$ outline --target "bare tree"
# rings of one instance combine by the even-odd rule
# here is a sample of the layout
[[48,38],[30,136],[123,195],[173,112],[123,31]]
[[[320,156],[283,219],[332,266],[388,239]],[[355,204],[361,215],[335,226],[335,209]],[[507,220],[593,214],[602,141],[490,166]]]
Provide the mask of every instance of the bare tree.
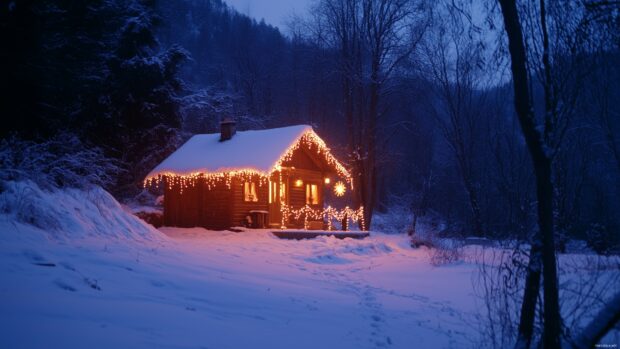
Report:
[[[582,95],[585,78],[594,70],[592,60],[587,57],[600,48],[601,42],[592,39],[597,32],[596,22],[588,9],[587,2],[581,1],[554,2],[547,4],[544,0],[534,1],[524,1],[519,8],[514,0],[499,0],[508,39],[515,98],[515,107],[533,163],[537,186],[539,232],[532,242],[532,248],[522,307],[518,346],[529,347],[531,340],[535,306],[540,284],[540,257],[544,276],[544,320],[543,345],[549,348],[559,346],[562,324],[559,308],[557,270],[555,252],[554,213],[554,183],[553,162],[561,148],[567,130],[575,114],[577,104]],[[536,113],[533,82],[538,82],[542,89],[544,98],[542,112]]]
[[371,223],[373,210],[377,200],[377,178],[380,171],[378,153],[381,130],[380,121],[386,109],[382,102],[387,91],[386,87],[398,66],[412,53],[420,39],[424,26],[416,25],[416,20],[420,20],[421,6],[414,0],[322,0],[318,2],[315,22],[323,28],[317,31],[328,44],[339,52],[339,73],[342,83],[343,109],[347,135],[347,146],[351,161],[357,203],[364,206],[365,220],[369,227]]
[[590,82],[591,89],[588,92],[588,113],[591,124],[596,128],[601,137],[601,143],[605,145],[609,152],[618,172],[620,172],[620,136],[617,134],[620,130],[620,109],[613,99],[614,93],[617,95],[620,90],[617,85],[617,80],[620,75],[620,71],[617,66],[612,63],[615,60],[620,59],[617,52],[603,53],[603,59],[597,60],[599,69]]
[[481,210],[479,186],[476,170],[479,166],[476,160],[480,158],[480,141],[484,139],[479,133],[484,130],[480,122],[488,119],[485,114],[490,81],[484,73],[484,43],[481,36],[476,34],[477,27],[473,24],[467,14],[471,11],[464,4],[452,2],[445,3],[437,8],[433,34],[427,37],[424,47],[431,79],[436,83],[435,95],[436,99],[434,111],[437,122],[456,162],[458,172],[467,196],[475,233],[485,235]]
[[540,265],[537,261],[540,247],[542,246],[542,262],[545,273],[544,298],[544,306],[545,322],[543,342],[546,348],[560,347],[560,319],[558,295],[557,269],[555,255],[553,224],[553,187],[551,179],[551,160],[535,117],[529,82],[530,78],[527,68],[527,59],[522,28],[515,0],[499,0],[503,16],[505,29],[508,38],[515,99],[515,107],[526,142],[531,156],[536,178],[537,188],[539,237],[534,239],[530,256],[531,262],[529,267],[521,313],[521,317],[517,347],[529,347],[531,339],[535,314],[535,308],[540,282]]

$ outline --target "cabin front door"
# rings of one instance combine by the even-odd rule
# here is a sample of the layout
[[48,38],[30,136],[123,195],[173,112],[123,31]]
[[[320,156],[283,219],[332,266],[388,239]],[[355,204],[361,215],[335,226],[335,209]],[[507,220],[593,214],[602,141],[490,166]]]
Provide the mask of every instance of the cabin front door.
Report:
[[282,222],[282,215],[281,210],[282,204],[287,204],[288,200],[287,183],[284,181],[280,182],[274,181],[269,181],[269,223],[274,225],[281,226]]

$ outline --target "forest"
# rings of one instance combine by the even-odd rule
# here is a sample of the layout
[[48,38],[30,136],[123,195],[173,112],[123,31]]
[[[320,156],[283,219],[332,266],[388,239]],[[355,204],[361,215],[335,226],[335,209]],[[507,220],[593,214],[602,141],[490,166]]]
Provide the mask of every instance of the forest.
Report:
[[[94,151],[101,156],[93,177],[121,198],[137,194],[145,174],[192,134],[216,131],[222,115],[236,117],[242,129],[282,126],[301,123],[311,124],[366,181],[363,203],[378,212],[388,212],[394,205],[411,211],[415,220],[425,217],[444,225],[446,234],[525,238],[536,224],[536,195],[532,165],[512,103],[508,50],[497,5],[493,2],[429,4],[423,1],[395,3],[387,19],[355,2],[317,2],[312,18],[292,18],[288,36],[271,26],[242,15],[219,0],[161,2],[99,1],[80,4],[36,0],[28,6],[3,7],[3,116],[2,135],[4,148],[19,147],[22,141],[66,143],[55,153]],[[546,105],[555,105],[548,146],[552,156],[554,216],[559,243],[570,237],[606,240],[603,250],[618,243],[618,215],[620,164],[618,98],[618,19],[610,5],[576,1],[548,6],[550,77],[544,70],[538,3],[519,3],[528,51],[529,82],[537,120],[544,119]],[[370,26],[379,26],[384,32],[369,32]]]
[[[43,189],[103,187],[120,202],[129,203],[157,197],[142,186],[146,174],[194,134],[219,132],[219,122],[232,117],[241,130],[310,124],[352,171],[357,187],[355,201],[365,208],[365,220],[370,230],[386,230],[409,235],[413,245],[430,243],[418,232],[432,230],[437,237],[461,240],[471,236],[513,245],[519,264],[511,277],[526,281],[519,288],[520,317],[501,322],[520,348],[529,348],[538,337],[545,348],[558,347],[566,330],[560,316],[556,256],[569,250],[571,241],[582,241],[599,256],[620,254],[620,130],[620,22],[620,2],[597,0],[546,1],[542,0],[314,0],[307,15],[291,15],[286,29],[241,14],[222,0],[97,0],[91,1],[31,0],[6,2],[0,6],[1,72],[0,180],[31,180]],[[578,339],[585,347],[595,342],[616,323],[610,320]]]

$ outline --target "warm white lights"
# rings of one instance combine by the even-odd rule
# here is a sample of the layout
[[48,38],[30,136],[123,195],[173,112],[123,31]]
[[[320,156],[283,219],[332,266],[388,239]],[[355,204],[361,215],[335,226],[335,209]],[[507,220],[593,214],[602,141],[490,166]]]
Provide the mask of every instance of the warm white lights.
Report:
[[[324,157],[327,163],[335,169],[338,175],[353,186],[351,176],[347,170],[335,159],[322,139],[311,130],[306,132],[293,144],[287,149],[276,163],[272,167],[270,171],[264,172],[253,169],[233,169],[227,172],[211,173],[196,173],[183,174],[171,172],[159,173],[154,174],[146,178],[144,182],[144,187],[164,184],[171,190],[172,186],[179,185],[181,193],[184,188],[192,187],[196,185],[198,179],[203,179],[207,185],[208,190],[212,188],[218,183],[224,182],[229,189],[233,178],[237,178],[243,181],[257,181],[260,186],[267,183],[271,175],[277,171],[281,171],[283,163],[291,160],[295,151],[303,144],[309,149]],[[299,185],[296,181],[294,185],[303,186],[303,181]],[[327,184],[330,178],[325,178]]]
[[324,183],[326,184],[330,184],[331,181],[329,177],[327,177],[324,179]]
[[317,220],[326,219],[328,226],[328,230],[332,230],[333,226],[332,221],[335,220],[341,222],[346,219],[347,221],[358,222],[361,229],[365,231],[365,223],[363,206],[356,210],[351,209],[348,206],[341,210],[339,210],[330,206],[324,209],[314,209],[307,204],[299,209],[294,209],[283,203],[280,208],[282,215],[282,220],[281,224],[284,228],[289,217],[292,217],[297,220],[303,217],[304,221],[304,228],[307,228],[308,220]]
[[281,166],[284,162],[288,161],[292,158],[294,151],[298,149],[303,144],[305,144],[312,150],[315,146],[317,154],[324,156],[328,164],[336,169],[337,174],[349,182],[351,181],[351,177],[349,173],[335,158],[331,153],[329,149],[321,138],[312,131],[310,130],[302,135],[297,142],[296,142],[285,151],[283,155],[276,163],[273,167]]
[[301,179],[297,179],[295,182],[295,186],[297,187],[301,187],[303,185],[303,181]]

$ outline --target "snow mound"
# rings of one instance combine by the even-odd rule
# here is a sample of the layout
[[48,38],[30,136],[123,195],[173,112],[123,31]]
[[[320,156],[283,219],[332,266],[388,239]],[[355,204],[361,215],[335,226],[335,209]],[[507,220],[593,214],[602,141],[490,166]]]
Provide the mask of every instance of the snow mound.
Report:
[[328,253],[326,254],[318,255],[313,257],[305,258],[305,261],[312,263],[319,264],[347,264],[352,262],[351,260],[337,256],[333,254]]
[[352,246],[350,245],[345,249],[347,253],[349,253],[361,256],[389,254],[394,250],[385,243],[377,242],[369,242],[369,243],[357,245],[358,246]]
[[4,216],[7,221],[14,221],[40,228],[49,238],[62,240],[67,239],[98,237],[115,240],[158,240],[164,238],[163,234],[130,213],[125,211],[117,201],[107,192],[101,188],[95,186],[88,190],[67,188],[48,191],[40,189],[33,181],[9,181],[1,183],[2,187],[0,191],[0,217]]
[[386,243],[380,240],[368,239],[350,239],[352,238],[339,239],[329,236],[322,236],[316,238],[317,245],[321,247],[327,247],[338,253],[347,254],[351,254],[361,256],[390,254],[394,249]]
[[305,261],[317,264],[346,264],[354,262],[355,259],[386,255],[394,252],[397,247],[392,247],[388,244],[380,240],[368,239],[359,240],[349,238],[343,239],[339,239],[329,236],[323,236],[315,238],[311,243],[313,249],[310,257],[303,258]]

